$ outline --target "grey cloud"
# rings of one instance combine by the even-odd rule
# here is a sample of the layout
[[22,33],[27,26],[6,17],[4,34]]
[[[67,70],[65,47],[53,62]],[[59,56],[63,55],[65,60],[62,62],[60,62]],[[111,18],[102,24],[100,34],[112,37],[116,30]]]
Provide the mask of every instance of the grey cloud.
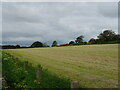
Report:
[[42,3],[44,2],[38,3],[29,3],[25,2],[27,3],[3,3],[3,43],[12,43],[28,45],[35,41],[40,41],[45,42],[49,44],[52,43],[53,40],[57,40],[59,44],[62,43],[67,43],[71,40],[75,40],[76,37],[80,35],[84,35],[85,37],[85,41],[89,40],[91,38],[96,36],[104,29],[112,29],[117,32],[118,28],[117,27],[117,20],[118,18],[116,17],[117,13],[116,6],[117,3],[71,3],[62,2],[64,3]]
[[115,18],[118,17],[118,3],[112,2],[109,2],[105,3],[100,3],[98,4],[98,8],[100,12],[103,16],[112,18],[115,17]]

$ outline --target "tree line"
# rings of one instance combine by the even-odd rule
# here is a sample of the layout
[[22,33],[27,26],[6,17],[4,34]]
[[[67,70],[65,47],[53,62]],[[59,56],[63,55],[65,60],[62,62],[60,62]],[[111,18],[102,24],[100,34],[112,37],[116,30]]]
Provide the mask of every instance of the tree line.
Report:
[[103,32],[98,35],[100,36],[97,36],[97,39],[92,38],[88,41],[91,42],[93,44],[100,44],[104,43],[102,44],[107,43],[120,43],[120,34],[117,34],[111,30],[107,30],[103,31]]
[[[110,30],[106,30],[104,31],[97,36],[97,39],[93,38],[92,38],[87,42],[85,42],[83,38],[85,37],[82,35],[78,36],[74,41],[71,41],[67,44],[58,45],[57,42],[58,41],[53,41],[52,45],[51,46],[51,47],[60,46],[74,45],[78,45],[93,44],[109,44],[120,43],[120,34],[116,34],[114,31]],[[44,43],[37,41],[35,42],[29,47],[20,47],[20,45],[15,45],[17,46],[11,45],[3,45],[2,48],[4,49],[8,49],[11,48],[9,49],[18,48],[27,48],[42,47],[50,47],[50,46]]]
[[[87,42],[86,42],[83,40],[84,36],[82,35],[78,37],[73,41],[70,41],[69,44],[64,44],[59,46],[63,46],[74,45],[79,45],[92,44],[111,44],[120,43],[120,34],[116,34],[114,31],[110,30],[106,30],[104,31],[97,36],[97,39],[93,38],[92,38]],[[57,46],[57,45],[56,44],[56,46]]]

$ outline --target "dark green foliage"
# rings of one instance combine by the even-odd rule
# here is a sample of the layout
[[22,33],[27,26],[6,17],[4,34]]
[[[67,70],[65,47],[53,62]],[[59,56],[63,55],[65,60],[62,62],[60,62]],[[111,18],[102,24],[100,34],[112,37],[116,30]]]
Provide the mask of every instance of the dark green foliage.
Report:
[[52,46],[52,47],[57,46],[57,41],[53,41]]
[[83,41],[84,36],[80,35],[82,36],[77,37],[75,41],[77,43],[82,43]]
[[87,44],[87,42],[83,42],[83,44]]
[[117,34],[111,30],[107,30],[103,31],[103,32],[98,35],[100,36],[96,36],[99,38],[97,39],[95,39],[93,38],[88,41],[93,44],[109,44],[120,43],[120,35],[118,34]]
[[112,41],[110,42],[99,42],[96,44],[120,44],[120,41]]
[[70,86],[70,80],[63,78],[58,77],[55,75],[54,75],[46,70],[44,68],[42,71],[42,81],[41,83],[37,83],[36,76],[36,75],[38,68],[42,68],[41,64],[40,66],[39,64],[38,67],[31,66],[33,65],[30,63],[28,63],[28,68],[29,68],[26,72],[23,67],[24,63],[22,61],[18,60],[16,60],[12,58],[8,55],[4,53],[3,54],[2,60],[3,64],[2,66],[3,70],[3,76],[7,82],[7,83],[10,87],[11,88],[69,88]]
[[33,47],[43,47],[43,44],[41,42],[37,41],[35,42],[30,46]]
[[69,44],[74,44],[74,41],[70,41]]
[[43,47],[49,47],[49,44],[48,46],[45,42],[43,45]]
[[13,45],[2,45],[2,49],[12,49],[21,48],[20,45],[15,45],[17,46]]
[[114,39],[116,34],[111,30],[106,30],[104,31],[102,32],[104,33],[100,33],[98,37],[98,38],[100,41],[101,42],[105,42],[114,41]]
[[97,40],[93,38],[88,41],[92,43],[92,44],[96,44],[97,41],[95,41]]
[[116,34],[118,35],[115,35],[114,39],[117,41],[120,41],[120,34]]
[[16,48],[20,48],[20,45],[16,45]]

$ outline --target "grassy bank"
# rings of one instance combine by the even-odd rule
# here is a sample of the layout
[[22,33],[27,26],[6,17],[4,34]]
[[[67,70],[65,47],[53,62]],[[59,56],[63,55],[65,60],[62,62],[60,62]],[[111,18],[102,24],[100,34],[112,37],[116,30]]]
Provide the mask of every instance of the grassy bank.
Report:
[[7,86],[10,88],[69,88],[70,86],[70,80],[63,78],[57,77],[59,76],[54,75],[46,70],[47,69],[42,69],[42,77],[41,82],[38,82],[37,79],[37,72],[38,68],[42,68],[39,64],[38,67],[33,66],[31,63],[28,63],[28,67],[26,71],[23,66],[24,66],[24,62],[19,60],[19,59],[17,60],[14,58],[5,53],[3,53],[2,64],[3,62],[3,76],[6,82],[7,82]]

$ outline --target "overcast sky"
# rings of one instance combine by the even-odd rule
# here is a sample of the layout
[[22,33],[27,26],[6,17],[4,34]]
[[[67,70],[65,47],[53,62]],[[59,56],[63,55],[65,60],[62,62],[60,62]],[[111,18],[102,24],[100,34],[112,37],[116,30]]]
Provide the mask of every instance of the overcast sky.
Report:
[[35,41],[40,41],[44,43],[50,44],[55,40],[60,44],[69,43],[69,41],[73,40],[77,37],[81,35],[85,36],[84,40],[87,41],[92,38],[96,38],[103,30],[108,29],[115,31],[117,34],[118,30],[118,3],[116,2],[66,2],[25,2],[5,2],[3,3],[2,4],[2,25],[3,25],[2,29],[3,29],[2,33],[3,44],[11,44],[30,45]]

